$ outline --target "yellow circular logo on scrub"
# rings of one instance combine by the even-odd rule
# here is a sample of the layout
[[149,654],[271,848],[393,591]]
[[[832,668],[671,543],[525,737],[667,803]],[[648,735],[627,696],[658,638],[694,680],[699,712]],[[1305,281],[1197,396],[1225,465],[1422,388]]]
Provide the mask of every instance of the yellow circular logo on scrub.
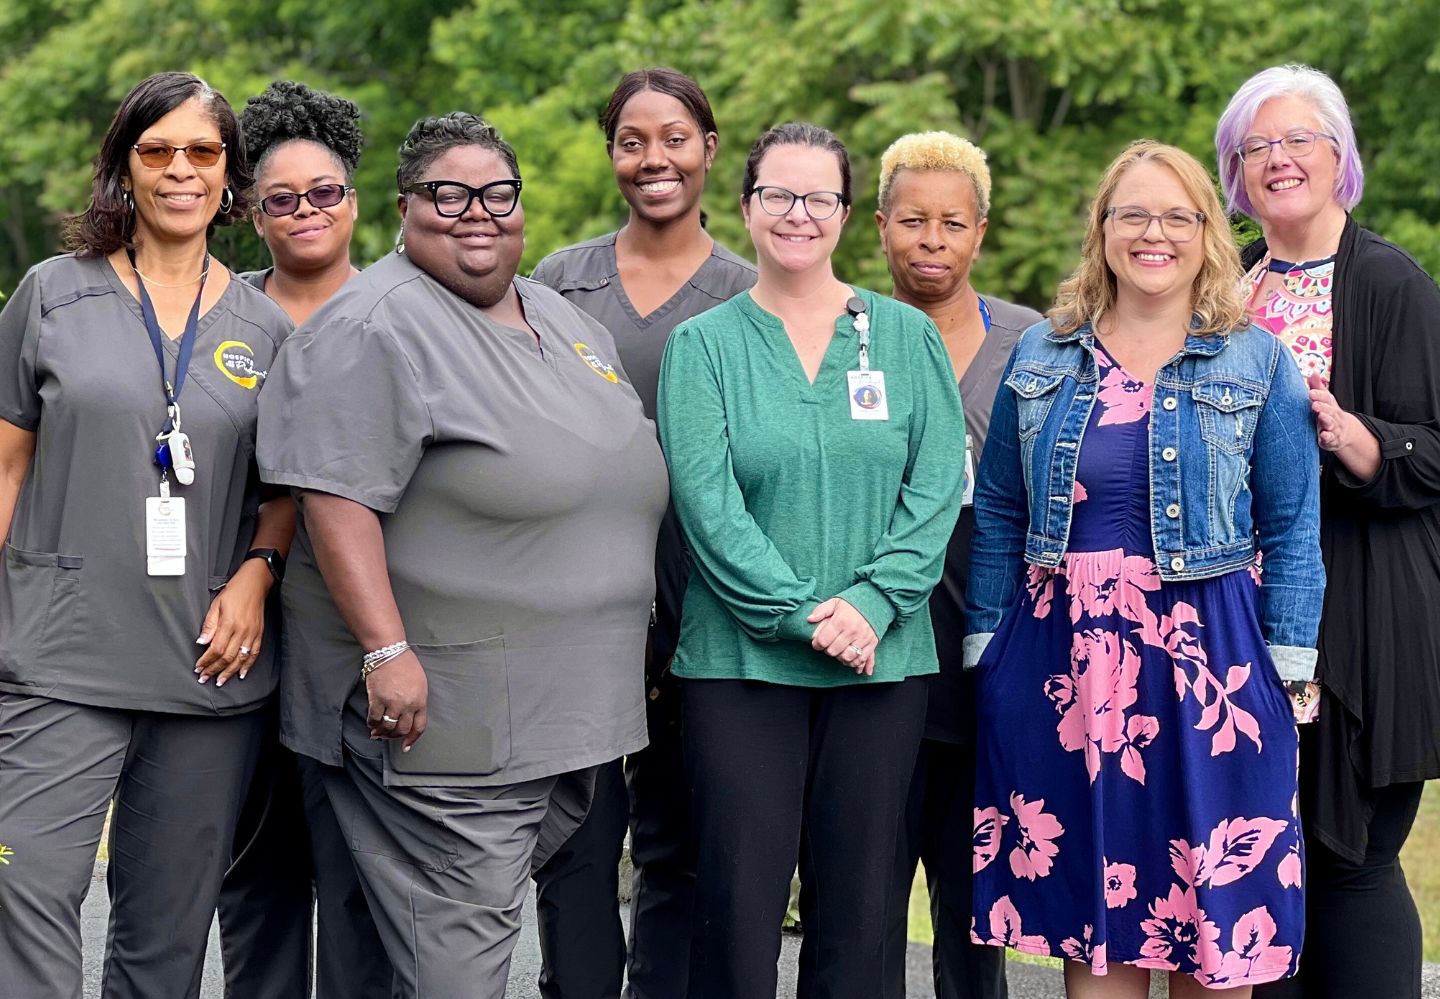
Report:
[[613,365],[605,362],[586,344],[582,342],[577,342],[572,345],[577,354],[591,369],[612,383],[618,383],[618,376]]
[[214,354],[214,360],[218,369],[231,381],[247,389],[255,390],[268,373],[256,369],[254,353],[249,345],[241,341],[227,340],[219,345]]

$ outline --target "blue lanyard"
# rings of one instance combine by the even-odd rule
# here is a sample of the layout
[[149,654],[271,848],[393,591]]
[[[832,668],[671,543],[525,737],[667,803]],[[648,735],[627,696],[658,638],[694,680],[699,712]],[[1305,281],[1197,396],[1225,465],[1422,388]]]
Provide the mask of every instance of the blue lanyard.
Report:
[[[135,270],[134,252],[129,250],[129,257],[136,279],[144,322],[159,365],[168,411],[173,412],[178,403],[193,352],[201,303],[203,297],[210,259],[207,252],[200,280],[200,287],[187,319],[180,341],[175,377],[173,383],[166,376],[165,354],[163,348],[163,334],[152,303],[139,272]],[[172,421],[169,415],[162,433],[172,429]]]
[[982,297],[977,294],[977,300],[982,318],[985,332],[988,334],[991,328],[992,322],[990,312]]

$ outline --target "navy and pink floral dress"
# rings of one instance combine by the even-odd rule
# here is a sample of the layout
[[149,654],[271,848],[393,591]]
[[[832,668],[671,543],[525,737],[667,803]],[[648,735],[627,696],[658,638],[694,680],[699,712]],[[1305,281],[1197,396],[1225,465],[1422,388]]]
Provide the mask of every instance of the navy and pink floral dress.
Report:
[[1290,703],[1269,656],[1258,616],[1258,571],[1243,570],[1204,580],[1162,584],[1150,553],[1148,451],[1151,385],[1132,378],[1096,345],[1101,385],[1080,449],[1069,550],[1055,570],[1030,567],[1026,583],[979,661],[979,709],[982,725],[974,827],[974,941],[1087,962],[1096,975],[1115,962],[1187,973],[1214,989],[1268,982],[1294,973],[1303,936],[1302,846],[1296,803],[1297,734]]

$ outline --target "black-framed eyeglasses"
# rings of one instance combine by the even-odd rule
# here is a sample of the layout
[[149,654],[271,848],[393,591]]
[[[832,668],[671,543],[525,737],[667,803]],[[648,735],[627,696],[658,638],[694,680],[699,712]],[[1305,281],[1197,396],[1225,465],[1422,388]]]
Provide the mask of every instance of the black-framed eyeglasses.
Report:
[[1313,152],[1317,140],[1322,138],[1335,142],[1335,137],[1329,134],[1307,130],[1296,130],[1278,139],[1269,140],[1258,137],[1250,137],[1243,140],[1236,150],[1243,162],[1260,162],[1268,159],[1274,146],[1279,145],[1291,158],[1303,158]]
[[457,181],[437,180],[418,182],[402,189],[402,193],[417,194],[429,194],[438,215],[449,218],[457,218],[465,214],[474,200],[479,199],[485,211],[493,218],[503,218],[513,213],[518,204],[522,184],[519,179],[507,179],[489,183],[479,187],[473,187]]
[[1163,237],[1175,243],[1184,243],[1193,239],[1206,219],[1205,213],[1177,210],[1154,214],[1137,206],[1121,206],[1108,208],[1103,215],[1110,219],[1116,235],[1125,238],[1139,238],[1149,231],[1152,222],[1158,222]]
[[207,141],[195,142],[185,146],[175,146],[159,140],[136,143],[131,145],[142,165],[155,169],[165,168],[171,163],[176,153],[184,152],[190,165],[194,167],[204,168],[216,165],[226,148],[226,143],[222,141]]
[[752,191],[752,196],[757,196],[763,211],[772,216],[783,216],[789,213],[797,200],[801,202],[807,215],[814,221],[824,221],[834,216],[846,200],[843,194],[837,192],[821,191],[798,194],[782,187],[772,186],[757,186]]
[[290,192],[280,192],[269,196],[259,201],[259,207],[266,215],[274,217],[284,217],[294,214],[299,208],[302,199],[318,210],[339,205],[353,188],[347,185],[330,183],[316,186],[302,193]]

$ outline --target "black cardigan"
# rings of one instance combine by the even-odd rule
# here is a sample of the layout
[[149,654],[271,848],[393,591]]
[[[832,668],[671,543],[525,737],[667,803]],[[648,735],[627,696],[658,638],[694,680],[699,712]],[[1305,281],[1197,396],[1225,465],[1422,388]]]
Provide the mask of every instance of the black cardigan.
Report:
[[[1331,389],[1341,407],[1357,416],[1380,440],[1382,463],[1373,480],[1361,483],[1327,453],[1321,493],[1321,544],[1328,580],[1320,632],[1317,677],[1324,687],[1315,749],[1300,777],[1307,832],[1356,864],[1363,860],[1376,787],[1440,777],[1440,288],[1407,253],[1348,219],[1339,243],[1332,296],[1333,311]],[[1243,252],[1247,270],[1266,252],[1263,239]]]

